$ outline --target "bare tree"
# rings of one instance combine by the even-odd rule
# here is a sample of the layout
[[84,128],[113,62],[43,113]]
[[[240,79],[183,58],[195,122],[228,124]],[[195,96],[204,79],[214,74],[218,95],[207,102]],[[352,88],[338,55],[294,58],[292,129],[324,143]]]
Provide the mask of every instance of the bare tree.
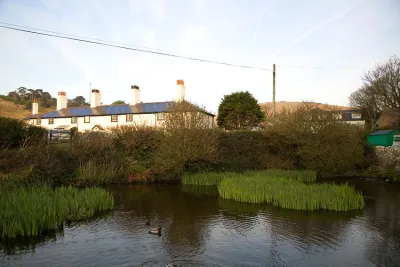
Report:
[[218,137],[216,130],[210,129],[212,122],[211,117],[206,114],[204,109],[186,101],[182,101],[173,104],[165,115],[165,119],[163,129],[165,134],[157,153],[156,164],[160,171],[169,171],[172,167],[178,176],[181,173],[187,168],[198,166],[203,162],[215,162]]
[[400,58],[398,55],[394,55],[384,63],[378,64],[373,70],[366,72],[363,78],[364,83],[362,87],[350,95],[350,105],[361,109],[372,127],[375,127],[376,122],[380,115],[384,113],[394,116],[400,116]]

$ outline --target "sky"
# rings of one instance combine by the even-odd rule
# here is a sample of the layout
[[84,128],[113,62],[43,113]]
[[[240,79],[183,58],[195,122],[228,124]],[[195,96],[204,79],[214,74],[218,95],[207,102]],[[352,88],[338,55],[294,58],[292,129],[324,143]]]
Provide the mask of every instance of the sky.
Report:
[[[311,101],[339,105],[348,105],[348,96],[362,85],[362,74],[395,54],[400,54],[400,0],[236,0],[68,0],[0,0],[0,22],[114,42],[187,56],[270,69],[276,63],[276,101]],[[186,99],[205,107],[208,111],[216,112],[222,97],[236,91],[248,90],[261,102],[272,101],[272,72],[211,64],[144,53],[31,34],[0,28],[0,94],[5,94],[22,86],[34,89],[43,89],[55,96],[58,91],[66,91],[68,99],[82,94],[88,100],[90,87],[101,90],[103,104],[109,104],[116,100],[129,100],[130,85],[138,85],[141,90],[141,100],[145,102],[170,101],[176,94],[176,80],[184,79],[186,87]]]

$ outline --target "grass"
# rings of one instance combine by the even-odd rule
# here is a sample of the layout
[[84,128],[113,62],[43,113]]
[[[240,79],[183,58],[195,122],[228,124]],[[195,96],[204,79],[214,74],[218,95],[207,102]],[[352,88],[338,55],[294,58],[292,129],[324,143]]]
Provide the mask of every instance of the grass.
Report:
[[111,194],[100,188],[90,188],[80,189],[69,187],[61,187],[54,190],[50,187],[42,186],[41,187],[23,188],[15,188],[7,190],[1,190],[0,195],[0,238],[13,238],[17,236],[36,236],[46,232],[56,230],[62,228],[65,221],[70,220],[74,221],[86,219],[99,212],[112,209],[114,205],[114,200]]
[[[317,176],[314,171],[304,170],[266,170],[264,171],[252,171],[244,172],[242,176],[248,177],[261,175],[264,177],[281,177],[293,179],[304,182],[312,182],[316,181]],[[237,177],[238,173],[232,172],[200,172],[202,173],[185,174],[182,179],[182,184],[191,185],[219,185],[224,178]]]
[[364,206],[364,200],[362,195],[347,185],[319,184],[306,184],[299,181],[282,177],[271,177],[262,173],[249,176],[242,174],[238,174],[222,181],[218,188],[220,197],[241,202],[256,203],[269,203],[275,206],[287,209],[300,210],[322,210],[345,211],[362,209]]
[[75,183],[81,185],[97,185],[104,184],[108,182],[119,175],[122,171],[122,167],[118,166],[118,164],[114,162],[103,163],[99,163],[95,161],[90,160],[85,163],[80,165],[78,169],[78,175],[76,179],[75,178]]
[[207,186],[214,185],[218,185],[223,179],[235,174],[236,173],[226,172],[202,172],[198,173],[190,174],[185,174],[182,179],[182,184],[187,185],[202,185]]

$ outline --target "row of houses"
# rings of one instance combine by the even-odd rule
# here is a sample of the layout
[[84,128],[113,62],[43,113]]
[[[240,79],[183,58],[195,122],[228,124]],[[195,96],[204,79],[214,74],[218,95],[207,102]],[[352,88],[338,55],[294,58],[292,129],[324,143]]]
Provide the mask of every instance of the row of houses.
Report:
[[[43,127],[50,130],[68,130],[75,127],[81,132],[96,131],[103,131],[113,127],[125,125],[143,125],[157,127],[161,127],[165,119],[165,115],[176,102],[185,100],[185,93],[186,89],[183,80],[177,80],[176,89],[176,96],[172,101],[156,102],[140,102],[140,90],[139,86],[133,85],[130,89],[129,104],[113,105],[101,105],[101,91],[98,89],[91,89],[90,107],[67,107],[67,99],[66,92],[60,91],[57,96],[57,109],[43,114],[39,114],[39,105],[36,100],[32,105],[32,115],[25,119],[31,124]],[[215,114],[202,110],[210,128],[214,127],[214,120]]]
[[[183,80],[177,80],[175,97],[172,101],[156,102],[143,102],[140,100],[141,96],[141,91],[139,86],[133,85],[129,90],[129,95],[128,104],[114,105],[102,105],[101,94],[100,89],[92,89],[90,99],[90,107],[67,107],[67,97],[66,92],[62,91],[58,92],[57,99],[57,109],[40,115],[38,101],[34,101],[32,105],[32,115],[26,118],[30,124],[43,127],[49,130],[68,130],[74,127],[80,132],[97,131],[104,131],[110,128],[119,126],[135,124],[156,127],[162,127],[165,120],[165,115],[176,102],[185,100],[186,87]],[[318,119],[312,113],[308,113],[309,119],[335,120],[362,126],[366,124],[358,110],[348,109],[336,110],[325,110],[326,113],[316,112]],[[215,114],[199,109],[204,115],[206,121],[210,128],[216,127]],[[321,108],[316,106],[316,110]],[[325,114],[322,119],[321,114]]]

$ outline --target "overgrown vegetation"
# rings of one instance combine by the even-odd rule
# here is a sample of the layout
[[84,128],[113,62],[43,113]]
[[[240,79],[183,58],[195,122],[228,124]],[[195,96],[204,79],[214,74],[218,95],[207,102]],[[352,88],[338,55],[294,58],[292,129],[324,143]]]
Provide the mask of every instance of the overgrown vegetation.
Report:
[[75,221],[89,218],[99,212],[109,210],[114,207],[114,200],[111,194],[100,188],[90,188],[80,189],[69,187],[60,187],[53,190],[51,187],[43,186],[39,187],[28,187],[24,188],[18,187],[5,190],[0,190],[0,238],[13,238],[17,236],[36,236],[49,231],[54,231],[62,228],[65,221],[70,220]]
[[320,184],[305,184],[301,182],[283,177],[278,177],[268,176],[262,173],[257,175],[249,176],[238,174],[222,181],[218,188],[219,190],[219,195],[223,198],[235,200],[240,202],[259,203],[269,203],[273,205],[287,209],[302,210],[323,210],[344,211],[361,209],[365,206],[363,196],[352,188],[346,185]]
[[251,171],[239,173],[230,172],[220,173],[210,172],[185,175],[181,181],[187,186],[192,185],[196,186],[203,185],[214,185],[218,186],[219,195],[223,198],[241,202],[258,203],[269,203],[286,209],[305,210],[323,210],[346,211],[356,209],[362,209],[364,206],[364,200],[361,194],[354,191],[354,189],[346,185],[320,184],[315,183],[317,177],[315,172],[306,170],[301,171],[291,170],[268,170],[264,171]]
[[[163,127],[156,128],[148,126],[130,125],[113,128],[109,133],[76,133],[68,144],[52,144],[41,138],[44,129],[26,125],[21,122],[7,119],[3,120],[19,126],[17,133],[2,139],[4,146],[11,148],[0,151],[0,172],[8,178],[0,180],[3,184],[15,180],[24,184],[36,183],[54,185],[97,185],[111,183],[152,182],[156,181],[169,182],[180,182],[184,173],[211,172],[237,172],[279,169],[284,170],[311,170],[324,177],[358,175],[370,167],[375,160],[372,156],[374,150],[367,145],[364,131],[358,127],[335,120],[331,113],[317,109],[309,103],[305,103],[293,110],[286,110],[270,119],[265,129],[258,131],[239,131],[225,132],[219,129],[209,129],[211,122],[199,108],[188,102],[177,102],[165,116]],[[32,129],[41,133],[30,137],[25,129]],[[216,178],[211,177],[203,183],[213,184]],[[11,127],[2,124],[0,128],[7,132]]]
[[202,172],[198,173],[186,174],[182,177],[182,184],[191,185],[207,185],[205,186],[214,185],[218,185],[226,178],[230,178],[234,176],[242,175],[246,177],[252,177],[256,176],[271,177],[293,179],[302,182],[315,182],[317,178],[316,172],[307,170],[266,170],[262,171],[249,171],[241,173],[231,172]]

